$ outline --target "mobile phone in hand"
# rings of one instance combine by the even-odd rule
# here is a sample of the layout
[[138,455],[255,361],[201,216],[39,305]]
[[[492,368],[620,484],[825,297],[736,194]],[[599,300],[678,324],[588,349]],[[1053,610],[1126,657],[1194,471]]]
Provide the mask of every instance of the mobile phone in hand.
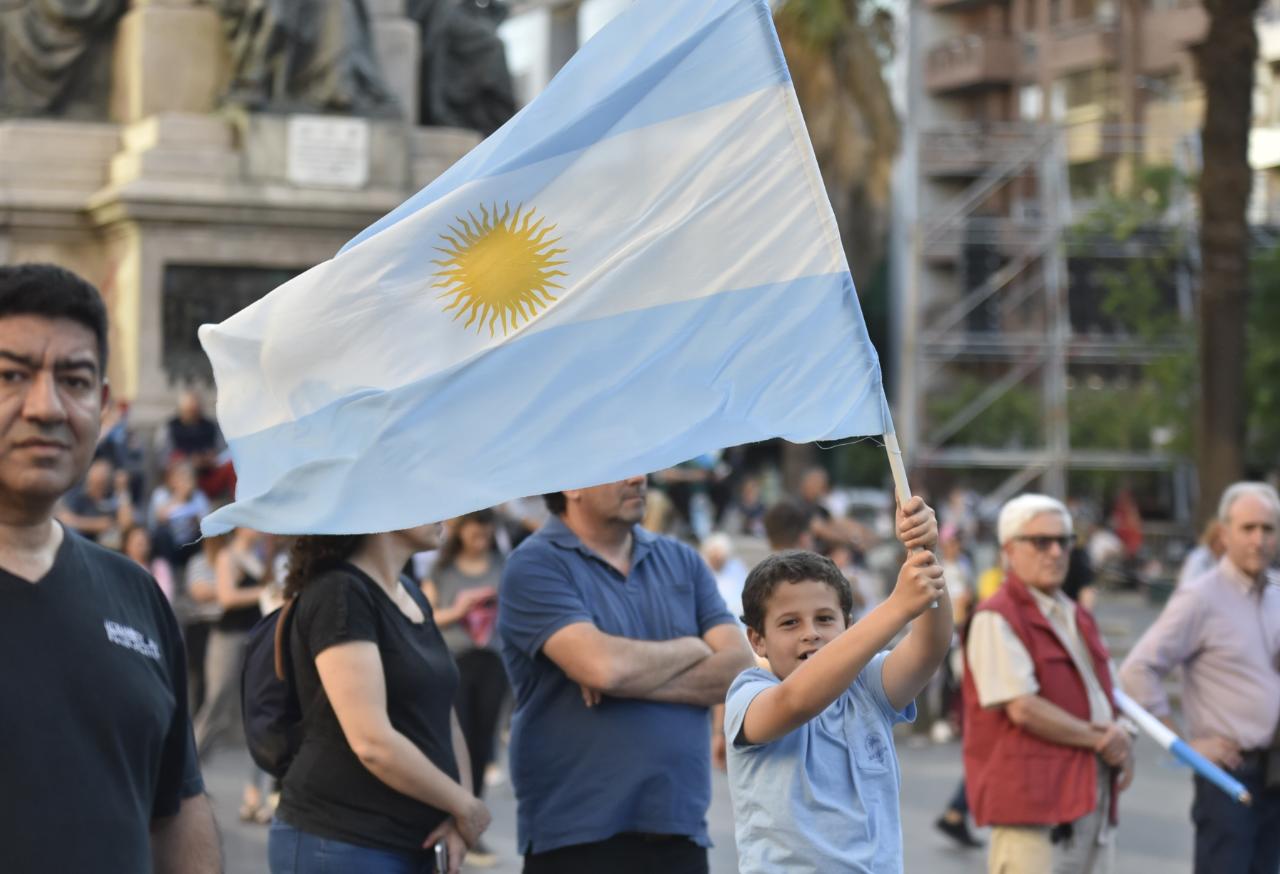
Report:
[[434,845],[435,861],[436,871],[440,874],[447,874],[449,869],[448,852],[447,844],[444,840],[440,840]]

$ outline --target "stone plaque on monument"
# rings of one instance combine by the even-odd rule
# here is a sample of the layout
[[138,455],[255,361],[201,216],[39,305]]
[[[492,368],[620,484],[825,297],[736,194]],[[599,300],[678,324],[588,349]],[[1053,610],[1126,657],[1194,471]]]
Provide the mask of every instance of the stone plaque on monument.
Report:
[[287,179],[298,186],[352,189],[364,188],[369,178],[370,148],[370,127],[366,119],[307,115],[294,115],[289,118],[287,137]]

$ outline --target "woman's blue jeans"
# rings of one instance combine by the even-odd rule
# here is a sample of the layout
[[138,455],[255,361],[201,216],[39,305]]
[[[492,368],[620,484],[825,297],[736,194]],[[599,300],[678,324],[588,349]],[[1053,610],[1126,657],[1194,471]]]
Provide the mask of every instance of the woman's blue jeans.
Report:
[[414,852],[363,847],[336,840],[320,837],[297,829],[277,818],[271,823],[268,841],[268,860],[271,874],[435,874],[434,858],[429,851]]

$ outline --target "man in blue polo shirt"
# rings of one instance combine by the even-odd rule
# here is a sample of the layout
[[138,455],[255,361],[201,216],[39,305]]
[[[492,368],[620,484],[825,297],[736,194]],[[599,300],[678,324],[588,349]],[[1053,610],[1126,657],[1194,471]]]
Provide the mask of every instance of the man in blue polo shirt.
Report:
[[638,526],[645,509],[646,478],[636,477],[620,482],[546,496],[553,517],[511,555],[503,574],[498,621],[502,655],[517,698],[509,753],[518,806],[518,842],[526,874],[589,872],[703,874],[708,870],[706,812],[711,798],[709,707],[722,701],[733,678],[754,662],[746,640],[718,592],[713,577],[694,550],[670,538],[654,535]]

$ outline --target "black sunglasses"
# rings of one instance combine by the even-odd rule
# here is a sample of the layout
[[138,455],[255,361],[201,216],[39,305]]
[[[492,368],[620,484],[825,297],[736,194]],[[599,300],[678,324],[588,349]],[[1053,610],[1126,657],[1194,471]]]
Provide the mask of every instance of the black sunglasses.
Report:
[[1029,535],[1027,536],[1015,536],[1015,540],[1029,543],[1039,552],[1047,552],[1052,544],[1056,544],[1064,552],[1068,551],[1072,542],[1072,537],[1068,535],[1053,536],[1049,535]]

